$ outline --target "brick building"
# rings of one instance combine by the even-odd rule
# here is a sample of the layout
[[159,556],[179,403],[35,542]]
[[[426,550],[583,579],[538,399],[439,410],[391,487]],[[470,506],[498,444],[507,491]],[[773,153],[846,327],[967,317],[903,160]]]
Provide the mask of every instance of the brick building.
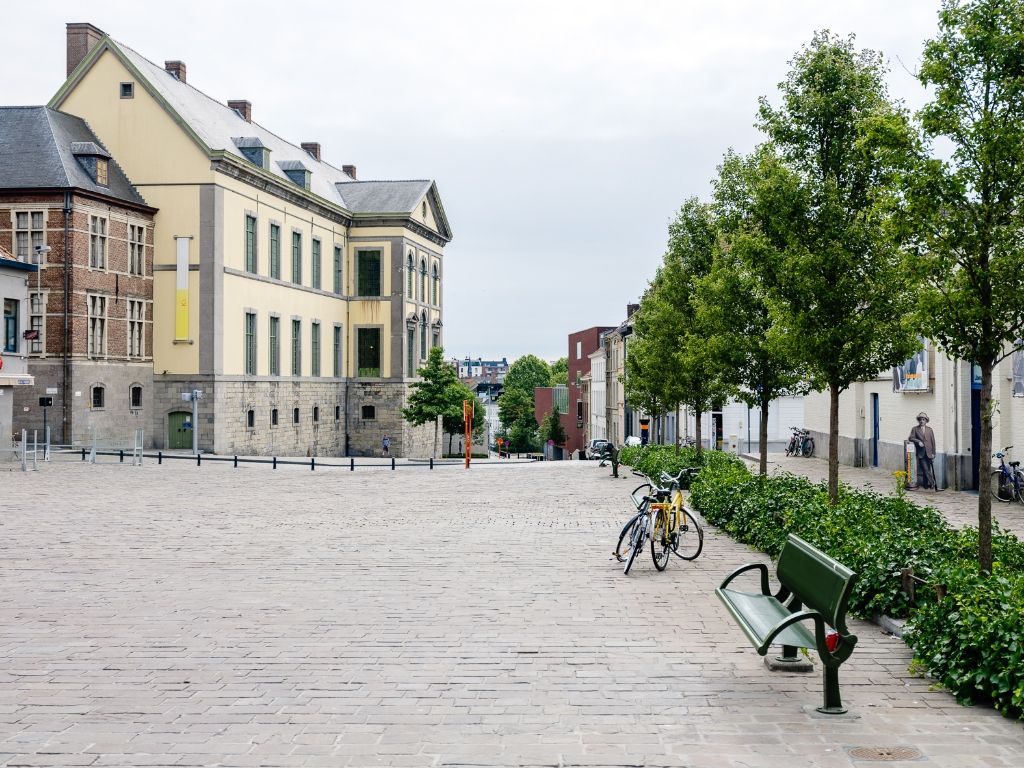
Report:
[[101,440],[129,440],[137,427],[145,428],[149,444],[153,394],[152,329],[154,207],[148,206],[99,139],[83,119],[42,106],[0,108],[0,244],[20,262],[39,263],[40,269],[30,277],[28,325],[23,334],[33,385],[15,388],[13,429],[41,429],[43,419],[38,397],[49,394],[54,399],[49,421],[53,442],[66,444],[87,441],[94,430]]

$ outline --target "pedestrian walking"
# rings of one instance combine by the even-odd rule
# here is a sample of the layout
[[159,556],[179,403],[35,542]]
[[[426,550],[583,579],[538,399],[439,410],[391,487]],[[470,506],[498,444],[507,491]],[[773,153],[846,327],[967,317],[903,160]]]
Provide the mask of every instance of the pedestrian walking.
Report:
[[938,490],[935,479],[933,461],[936,454],[936,448],[934,432],[928,424],[929,419],[926,413],[920,412],[917,417],[918,424],[912,429],[908,439],[915,444],[918,469],[918,483],[919,487]]
[[385,434],[382,439],[382,457],[390,457],[390,452],[391,438]]

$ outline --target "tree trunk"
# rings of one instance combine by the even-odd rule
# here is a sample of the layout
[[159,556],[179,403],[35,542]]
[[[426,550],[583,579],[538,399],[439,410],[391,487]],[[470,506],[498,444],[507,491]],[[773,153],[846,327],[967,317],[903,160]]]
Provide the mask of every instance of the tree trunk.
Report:
[[991,513],[992,499],[991,490],[992,474],[990,470],[992,449],[992,363],[987,361],[981,364],[982,382],[980,397],[981,424],[978,486],[979,490],[978,513],[979,546],[978,557],[980,569],[987,573],[991,572],[993,562],[992,545],[992,517]]
[[449,432],[449,449],[448,454],[451,455],[452,453],[453,434]]
[[675,450],[676,454],[680,453],[682,440],[681,433],[682,424],[681,419],[681,409],[678,403],[675,409],[676,419],[675,442]]
[[828,453],[828,491],[830,505],[836,505],[838,501],[839,468],[838,455],[839,421],[839,404],[840,388],[833,383],[830,388],[829,448]]
[[695,416],[695,448],[699,456],[703,449],[702,442],[702,414],[699,409],[694,408]]
[[767,476],[768,419],[769,401],[766,397],[762,396],[760,406],[759,443],[760,456],[759,467],[759,472],[761,476]]

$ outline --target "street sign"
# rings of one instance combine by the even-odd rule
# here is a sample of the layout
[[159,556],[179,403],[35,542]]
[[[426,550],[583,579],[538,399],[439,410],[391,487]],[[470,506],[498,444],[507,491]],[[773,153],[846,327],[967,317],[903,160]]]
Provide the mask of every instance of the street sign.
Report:
[[54,395],[58,394],[59,390],[58,388],[54,387],[47,387],[45,391],[47,395]]
[[53,403],[53,398],[48,396],[39,397],[39,406],[45,408],[52,407]]

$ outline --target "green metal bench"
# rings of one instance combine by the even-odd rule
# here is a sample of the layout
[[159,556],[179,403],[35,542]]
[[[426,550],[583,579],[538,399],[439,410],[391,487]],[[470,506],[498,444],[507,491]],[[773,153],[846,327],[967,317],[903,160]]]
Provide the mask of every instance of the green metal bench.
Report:
[[[817,710],[828,715],[846,713],[841,701],[838,677],[838,667],[849,658],[857,641],[856,637],[848,631],[845,623],[849,596],[857,577],[855,573],[794,534],[789,534],[775,570],[781,588],[774,594],[770,592],[768,567],[762,563],[752,563],[739,568],[726,578],[715,592],[761,656],[765,656],[771,644],[783,645],[783,655],[777,659],[782,665],[799,662],[797,648],[815,648],[822,660],[824,683],[824,705]],[[761,591],[757,593],[738,591],[728,587],[738,575],[753,570],[760,571]],[[813,621],[813,632],[805,623]],[[832,628],[836,634],[830,637]]]

